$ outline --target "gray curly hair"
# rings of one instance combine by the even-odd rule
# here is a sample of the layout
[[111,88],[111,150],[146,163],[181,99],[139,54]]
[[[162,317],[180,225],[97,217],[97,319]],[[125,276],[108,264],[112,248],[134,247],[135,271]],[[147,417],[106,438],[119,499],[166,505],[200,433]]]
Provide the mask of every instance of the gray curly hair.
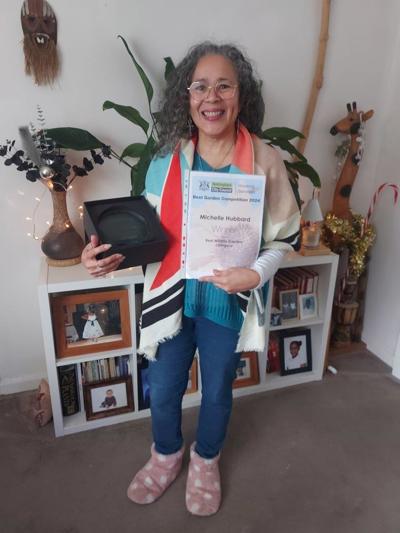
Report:
[[159,136],[158,151],[159,155],[163,155],[169,151],[173,151],[181,138],[189,139],[196,130],[196,126],[192,125],[192,132],[190,131],[189,122],[190,115],[189,108],[189,95],[187,89],[191,82],[193,74],[199,60],[205,55],[221,55],[231,61],[238,76],[239,88],[239,110],[238,120],[252,133],[261,134],[265,110],[265,105],[261,93],[261,82],[255,77],[251,63],[236,46],[229,44],[216,44],[209,41],[205,41],[192,47],[168,78],[158,122],[158,132]]

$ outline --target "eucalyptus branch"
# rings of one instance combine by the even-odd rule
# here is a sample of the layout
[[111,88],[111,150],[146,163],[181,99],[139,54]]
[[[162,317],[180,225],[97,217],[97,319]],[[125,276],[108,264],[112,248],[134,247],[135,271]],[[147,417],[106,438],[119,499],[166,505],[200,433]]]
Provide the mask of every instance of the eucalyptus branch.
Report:
[[72,183],[75,179],[77,177],[77,173],[75,172],[73,176],[67,184],[67,188],[65,190],[67,191],[69,187],[70,187]]

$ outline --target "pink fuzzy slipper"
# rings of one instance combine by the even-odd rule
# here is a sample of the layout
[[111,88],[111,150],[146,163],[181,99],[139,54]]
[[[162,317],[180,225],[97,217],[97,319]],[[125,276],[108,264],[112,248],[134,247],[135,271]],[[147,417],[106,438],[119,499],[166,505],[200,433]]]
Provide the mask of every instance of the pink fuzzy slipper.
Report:
[[205,459],[199,456],[195,451],[195,443],[191,445],[190,454],[190,461],[186,489],[186,506],[189,512],[195,515],[202,516],[208,516],[217,512],[220,506],[221,500],[221,491],[219,467],[218,465],[220,454],[212,459]]
[[128,488],[127,492],[128,498],[139,504],[148,504],[153,502],[159,498],[176,478],[181,469],[184,449],[184,445],[178,452],[168,455],[164,455],[157,452],[156,451],[153,443],[151,449],[151,457],[144,467],[138,471]]

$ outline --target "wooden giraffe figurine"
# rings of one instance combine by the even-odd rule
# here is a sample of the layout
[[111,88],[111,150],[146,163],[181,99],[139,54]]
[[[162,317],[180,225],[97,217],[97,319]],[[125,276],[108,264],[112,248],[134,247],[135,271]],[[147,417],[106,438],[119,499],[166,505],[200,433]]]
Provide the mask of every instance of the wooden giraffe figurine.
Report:
[[335,189],[331,213],[342,219],[349,220],[353,219],[349,204],[351,191],[356,177],[363,153],[363,124],[373,116],[374,111],[370,110],[365,113],[357,110],[357,105],[354,101],[352,105],[348,102],[347,107],[348,112],[347,116],[335,124],[329,132],[335,136],[338,132],[350,135],[350,147]]

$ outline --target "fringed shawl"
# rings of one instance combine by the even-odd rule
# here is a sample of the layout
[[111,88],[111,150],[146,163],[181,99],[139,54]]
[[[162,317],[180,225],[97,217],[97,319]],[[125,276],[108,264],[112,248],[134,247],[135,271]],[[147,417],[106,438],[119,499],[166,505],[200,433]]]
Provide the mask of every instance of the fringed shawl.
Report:
[[[143,353],[148,359],[155,359],[158,344],[176,336],[181,331],[184,290],[184,281],[181,268],[182,222],[182,187],[184,171],[192,168],[195,149],[195,140],[182,140],[179,147],[171,154],[153,159],[146,177],[146,197],[156,209],[164,228],[168,234],[170,245],[167,253],[162,262],[147,265],[145,275],[139,353]],[[300,214],[283,162],[278,152],[250,133],[242,124],[237,137],[230,173],[261,174],[266,176],[266,196],[265,200],[261,249],[295,249],[298,243]],[[252,290],[237,294],[239,304],[244,317],[236,351],[263,351],[265,343],[264,304],[261,290]]]

